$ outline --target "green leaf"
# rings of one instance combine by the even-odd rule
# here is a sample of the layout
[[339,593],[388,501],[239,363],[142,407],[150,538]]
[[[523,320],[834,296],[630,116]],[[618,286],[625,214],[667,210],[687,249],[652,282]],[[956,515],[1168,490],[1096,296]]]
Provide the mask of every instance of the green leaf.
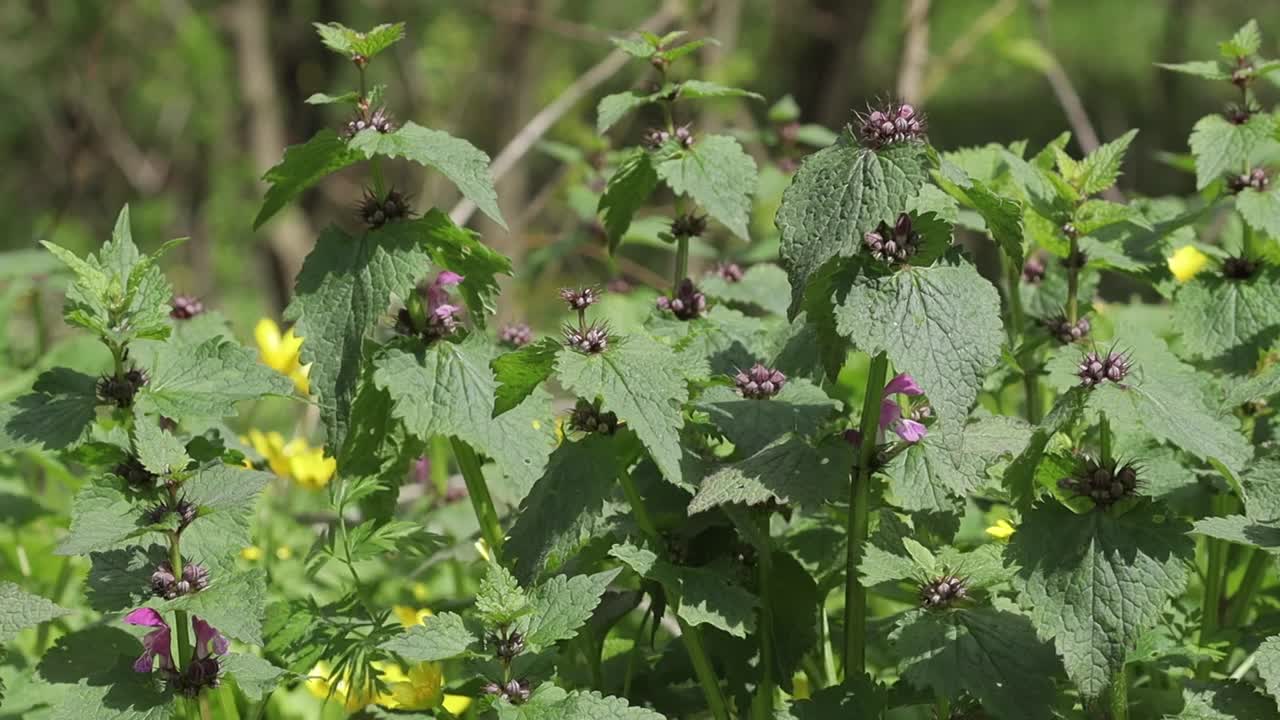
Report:
[[[88,654],[93,660],[84,663],[89,672],[77,677],[68,677],[65,684],[58,684],[57,702],[52,704],[51,720],[83,720],[88,717],[97,720],[167,720],[175,715],[177,705],[173,700],[173,693],[167,685],[156,680],[152,674],[135,672],[131,666],[134,658],[121,654],[103,655],[104,647],[81,647],[79,652]],[[122,637],[130,638],[124,631],[115,631]],[[141,648],[135,641],[134,645],[140,654]]]
[[151,378],[138,395],[135,402],[137,412],[173,418],[218,420],[236,414],[238,402],[258,399],[265,395],[289,395],[294,387],[289,379],[260,363],[252,351],[223,337],[213,337],[194,347],[175,342],[168,342],[154,347],[154,358],[151,365]]
[[1273,554],[1280,554],[1280,528],[1271,523],[1264,523],[1243,515],[1232,515],[1203,518],[1194,522],[1194,533],[1247,546],[1256,547]]
[[446,612],[426,617],[420,625],[414,626],[383,644],[382,648],[398,655],[410,662],[432,662],[450,659],[468,653],[470,648],[479,641],[466,627],[462,617],[454,613]]
[[1127,150],[1138,130],[1132,129],[1113,141],[1101,145],[1082,160],[1079,169],[1079,179],[1077,185],[1082,195],[1087,196],[1099,193],[1114,185],[1118,177]]
[[1265,684],[1267,690],[1274,700],[1280,701],[1280,634],[1266,639],[1259,647],[1257,651],[1256,667]]
[[689,197],[696,202],[711,216],[744,241],[750,239],[748,228],[751,208],[751,197],[755,192],[757,181],[757,169],[754,160],[743,149],[736,139],[725,135],[709,135],[697,139],[693,146],[659,163],[656,169],[658,175],[677,195]]
[[72,448],[85,440],[96,416],[97,400],[96,378],[60,366],[42,373],[36,380],[31,392],[16,399],[12,404],[0,407],[0,451],[31,446],[52,449]]
[[183,492],[187,500],[202,509],[202,514],[185,529],[182,536],[182,552],[185,558],[204,564],[212,572],[230,572],[234,570],[239,551],[251,544],[250,523],[254,506],[260,493],[275,478],[271,474],[219,463],[214,463],[199,469],[194,476],[183,484]]
[[806,157],[782,199],[775,221],[781,233],[781,256],[792,285],[791,316],[799,311],[801,298],[810,278],[832,258],[852,256],[862,250],[865,233],[875,229],[881,222],[892,223],[926,182],[928,157],[924,146],[916,143],[897,144],[875,151],[857,146],[847,131],[838,143]]
[[606,96],[599,101],[597,108],[597,133],[603,135],[614,125],[629,113],[647,104],[657,102],[662,96],[662,92],[652,93],[643,93],[632,90]]
[[945,698],[958,698],[967,693],[979,701],[985,709],[999,718],[1051,717],[1055,690],[1052,678],[1059,666],[1051,648],[1040,641],[1027,617],[985,606],[944,611],[911,610],[899,621],[890,638],[896,654],[902,659],[902,674],[910,684]]
[[1263,151],[1275,145],[1276,119],[1268,113],[1256,113],[1245,123],[1237,125],[1216,113],[1204,117],[1194,125],[1189,141],[1190,148],[1196,162],[1196,189],[1200,190],[1231,172],[1240,173],[1242,169],[1252,167]]
[[1261,36],[1256,20],[1250,19],[1227,41],[1219,43],[1220,54],[1227,59],[1247,58],[1257,53],[1261,47]]
[[614,499],[620,454],[617,438],[593,434],[575,442],[564,442],[554,450],[544,473],[524,499],[509,534],[508,550],[514,562],[513,570],[518,578],[529,583],[540,575],[556,572],[583,549],[611,532],[627,508],[624,504]]
[[548,682],[540,686],[525,703],[514,705],[503,699],[495,704],[498,720],[663,720],[663,716],[651,710],[630,706],[625,699],[603,695],[595,691],[567,691]]
[[708,298],[728,303],[732,305],[759,308],[773,315],[785,315],[788,305],[788,297],[789,287],[785,271],[776,265],[769,262],[748,267],[739,281],[733,282],[716,273],[707,273],[699,283],[699,288]]
[[611,37],[610,40],[614,46],[633,57],[641,59],[647,59],[653,56],[657,51],[656,46],[639,37],[627,37],[623,38],[615,37]]
[[526,642],[535,650],[550,647],[563,640],[570,640],[577,636],[579,628],[590,619],[609,584],[621,572],[621,568],[614,569],[591,575],[578,575],[571,578],[563,575],[553,577],[532,591],[529,598],[531,612],[522,619],[522,625]]
[[1251,228],[1260,231],[1273,238],[1280,238],[1280,193],[1273,187],[1260,191],[1250,187],[1243,190],[1237,195],[1235,201],[1237,209],[1244,220]]
[[88,575],[87,586],[89,605],[95,610],[105,613],[126,611],[145,603],[153,597],[150,585],[150,578],[158,564],[168,559],[167,550],[159,545],[153,545],[146,548],[136,545],[132,545],[126,548],[104,552],[90,552],[91,568]]
[[783,434],[790,433],[806,436],[817,430],[840,406],[840,402],[829,397],[821,389],[804,379],[790,379],[775,397],[762,399],[744,398],[736,389],[721,385],[708,388],[697,402],[697,408],[708,413],[710,421],[721,430],[742,456],[754,454]]
[[458,227],[445,213],[433,208],[417,221],[397,224],[389,228],[393,235],[416,236],[420,245],[425,248],[435,265],[462,275],[464,279],[457,288],[466,301],[472,323],[477,327],[485,327],[485,316],[495,310],[495,300],[500,291],[498,275],[512,275],[511,260],[483,243],[478,234],[468,229]]
[[1241,348],[1247,349],[1250,358],[1254,357],[1254,345],[1268,345],[1273,339],[1268,332],[1280,324],[1280,272],[1271,267],[1246,280],[1230,280],[1211,273],[1202,273],[1179,287],[1174,304],[1174,326],[1181,330],[1184,352],[1191,357],[1212,359]]
[[491,422],[497,385],[489,365],[489,347],[482,336],[474,334],[459,342],[437,341],[428,347],[411,350],[398,346],[386,347],[375,360],[374,382],[376,386],[388,392],[393,402],[392,413],[404,421],[409,432],[424,440],[436,435],[457,436],[465,440],[483,433],[483,428]]
[[884,351],[897,371],[911,374],[924,391],[940,422],[958,425],[967,416],[988,371],[999,359],[1004,337],[1000,316],[1000,300],[996,290],[969,265],[906,269],[882,278],[859,278],[836,310],[837,331],[851,340],[856,348],[873,355]]
[[923,439],[911,445],[895,464],[889,474],[891,494],[897,505],[908,511],[953,512],[958,501],[982,487],[987,469],[1001,459],[1014,456],[1026,447],[1031,437],[1031,429],[1019,419],[1002,416],[993,416],[972,421],[958,433],[952,426],[940,423],[934,425]]
[[772,500],[811,511],[817,510],[847,493],[849,471],[853,462],[851,446],[841,438],[829,441],[815,449],[799,438],[785,436],[751,456],[733,463],[717,466],[703,478],[688,508],[690,514],[699,513],[724,504],[760,505]]
[[260,568],[229,575],[212,575],[209,586],[201,591],[166,601],[153,601],[154,606],[161,611],[184,610],[204,620],[227,636],[250,644],[261,645],[267,592],[265,571]]
[[1144,227],[1150,228],[1140,211],[1133,206],[1120,204],[1098,199],[1090,199],[1081,204],[1074,212],[1072,216],[1072,222],[1080,235],[1090,235],[1105,227],[1120,223],[1127,222]]
[[488,626],[507,626],[534,610],[528,597],[520,587],[514,576],[500,565],[491,563],[476,595],[475,609]]
[[1157,66],[1163,69],[1211,80],[1229,80],[1232,73],[1224,69],[1222,64],[1217,61],[1191,61],[1180,63],[1156,63]]
[[1182,693],[1184,704],[1182,711],[1176,715],[1165,715],[1165,720],[1250,720],[1276,716],[1276,707],[1274,702],[1256,693],[1251,686],[1235,681],[1223,681],[1184,687]]
[[77,493],[72,503],[70,528],[68,534],[57,547],[56,555],[75,555],[114,549],[122,546],[123,541],[139,531],[142,512],[119,489],[103,485],[87,484]]
[[161,427],[157,418],[140,415],[135,415],[135,447],[137,456],[145,468],[156,475],[165,476],[185,469],[191,461],[181,440]]
[[649,153],[638,149],[621,162],[609,179],[599,201],[597,212],[603,215],[603,222],[611,253],[615,251],[626,234],[637,211],[642,207],[658,185],[658,175]]
[[556,356],[562,345],[551,337],[543,339],[497,357],[491,363],[498,385],[495,395],[494,417],[498,416],[519,405],[542,383],[554,372]]
[[683,482],[679,433],[685,422],[679,407],[689,398],[680,357],[642,334],[612,340],[607,350],[597,354],[583,354],[567,348],[561,350],[557,360],[557,377],[564,388],[586,399],[601,398],[603,411],[613,412],[636,433],[667,480],[678,485]]
[[677,89],[677,99],[707,99],[733,97],[743,97],[763,101],[764,97],[757,93],[743,89],[724,85],[714,82],[692,79],[680,83]]
[[942,189],[965,206],[974,210],[982,217],[987,230],[1012,262],[1020,267],[1023,262],[1023,247],[1022,208],[1019,202],[995,192],[980,180],[972,179],[961,169],[944,160],[942,171],[934,175]]
[[9,642],[22,630],[65,615],[72,612],[40,596],[26,592],[16,584],[9,582],[0,582],[0,642]]
[[335,96],[322,93],[314,93],[304,101],[308,104],[317,105],[340,104],[347,104],[356,105],[359,100],[359,92],[352,91]]
[[1069,676],[1087,699],[1100,696],[1144,632],[1155,626],[1169,601],[1183,592],[1187,581],[1187,566],[1194,554],[1193,544],[1187,536],[1188,524],[1157,513],[1151,505],[1140,506],[1118,518],[1102,510],[1079,515],[1053,501],[1029,512],[1012,539],[1007,552],[1021,567],[1020,599],[1043,638],[1052,638]]
[[281,162],[266,172],[262,178],[270,185],[253,225],[255,231],[301,193],[327,176],[364,159],[363,154],[349,147],[347,142],[330,129],[323,129],[305,143],[287,148]]
[[442,131],[429,129],[408,121],[393,133],[381,133],[373,129],[363,130],[350,140],[350,148],[371,157],[377,155],[393,158],[402,157],[410,161],[439,171],[457,186],[460,192],[496,223],[506,229],[506,223],[502,217],[489,168],[489,156],[469,142]]
[[359,55],[367,59],[371,59],[403,38],[405,34],[405,24],[401,22],[390,24],[381,24],[366,32],[359,32],[336,22],[313,24],[326,47],[349,58]]
[[888,690],[865,675],[861,675],[845,679],[844,683],[825,688],[813,694],[811,699],[795,703],[792,708],[795,720],[841,720],[881,718],[889,705]]
[[661,582],[680,619],[692,625],[708,624],[736,637],[744,637],[754,631],[757,601],[754,595],[731,581],[725,574],[708,568],[677,566],[657,557],[651,550],[628,543],[612,547],[609,554],[622,562],[639,575]]
[[241,653],[234,653],[220,657],[221,671],[230,674],[235,680],[236,685],[250,702],[257,702],[272,692],[290,673],[257,656]]
[[417,280],[430,269],[430,258],[423,244],[438,235],[435,222],[426,219],[389,224],[355,238],[333,225],[324,231],[305,261],[297,279],[294,297],[286,311],[286,318],[295,322],[294,331],[302,339],[301,360],[311,365],[309,378],[311,393],[319,405],[328,433],[326,445],[332,453],[340,448],[348,430],[346,425],[360,376],[364,340],[387,310],[393,296],[407,298]]

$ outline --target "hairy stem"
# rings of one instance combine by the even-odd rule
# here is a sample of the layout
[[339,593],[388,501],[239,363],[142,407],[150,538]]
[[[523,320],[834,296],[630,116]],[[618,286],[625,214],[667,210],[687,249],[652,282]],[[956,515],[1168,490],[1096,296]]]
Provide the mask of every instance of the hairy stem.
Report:
[[449,443],[447,439],[441,436],[434,436],[429,444],[430,480],[438,496],[443,499],[448,494],[449,476]]
[[[1216,636],[1219,626],[1219,616],[1224,576],[1226,554],[1229,547],[1225,541],[1205,537],[1206,567],[1201,609],[1202,617],[1198,643],[1202,647],[1207,646]],[[1196,677],[1201,681],[1208,679],[1213,667],[1213,661],[1205,659],[1197,666]],[[1221,494],[1213,498],[1214,516],[1222,515],[1227,498]]]
[[1075,237],[1070,237],[1070,250],[1067,263],[1068,267],[1068,292],[1066,310],[1067,322],[1073,325],[1078,321],[1078,303],[1079,277],[1081,268],[1079,266],[1079,251],[1078,242]]
[[380,202],[385,200],[386,189],[381,164],[381,158],[375,155],[370,161],[370,171],[374,189],[374,193]]
[[885,383],[888,362],[885,353],[879,353],[872,358],[868,373],[860,426],[861,440],[857,462],[851,474],[847,544],[844,622],[845,627],[844,676],[846,680],[856,675],[860,675],[865,671],[866,619],[866,589],[859,580],[857,569],[861,562],[868,530],[869,514],[870,480],[879,426],[881,397]]
[[[684,643],[712,715],[717,720],[730,720],[728,705],[698,627],[690,625],[680,618],[677,611],[676,616],[681,632],[681,638]],[[624,466],[618,477],[632,510],[633,516],[640,529],[654,545],[655,551],[663,547],[662,538],[628,470]],[[669,604],[674,610],[679,607],[680,597],[672,593],[670,588],[666,588]]]
[[681,236],[677,238],[677,243],[676,256],[672,287],[673,293],[677,291],[681,282],[688,276],[688,270],[689,248],[690,241],[688,237]]
[[770,540],[769,514],[765,513],[761,525],[761,534],[765,541],[765,547],[759,549],[757,570],[761,608],[759,632],[762,677],[752,705],[752,717],[761,720],[769,720],[774,717],[775,693],[773,635],[773,611],[771,599],[772,549]]
[[[1027,320],[1020,293],[1021,271],[1014,263],[1002,255],[1002,261],[1005,268],[1006,292],[1009,305],[1010,319],[1008,331],[1010,347],[1016,349],[1018,340],[1022,338],[1026,330]],[[1025,398],[1025,413],[1029,423],[1038,424],[1043,414],[1042,401],[1037,370],[1035,361],[1028,361],[1028,366],[1019,368],[1022,375]]]
[[1261,586],[1272,559],[1266,551],[1259,549],[1250,549],[1251,554],[1239,587],[1229,603],[1223,622],[1223,627],[1230,628],[1239,627],[1246,619],[1254,598]]
[[504,539],[504,533],[501,527],[495,507],[482,472],[480,460],[473,449],[466,443],[456,437],[451,439],[454,455],[466,485],[483,537],[495,559],[500,562]]
[[1113,461],[1112,452],[1112,435],[1110,429],[1109,421],[1105,413],[1100,413],[1099,428],[1101,461],[1104,465],[1108,465]]

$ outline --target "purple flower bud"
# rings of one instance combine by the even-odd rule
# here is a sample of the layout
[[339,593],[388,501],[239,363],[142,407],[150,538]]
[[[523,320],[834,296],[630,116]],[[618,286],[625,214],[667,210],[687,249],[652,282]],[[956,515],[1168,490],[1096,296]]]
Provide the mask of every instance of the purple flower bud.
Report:
[[609,332],[607,323],[595,323],[583,328],[566,325],[563,330],[564,336],[564,341],[567,346],[585,354],[594,354],[602,352],[607,349],[609,338]]
[[705,311],[707,306],[704,294],[700,292],[690,278],[684,278],[673,296],[659,296],[656,301],[657,308],[661,311],[670,313],[680,320],[688,321],[701,316]]
[[920,234],[912,229],[912,220],[908,214],[902,213],[897,218],[892,228],[882,221],[876,230],[868,232],[864,235],[864,242],[872,257],[882,262],[893,264],[904,262],[918,251],[921,240]]
[[526,323],[509,323],[501,328],[498,335],[499,342],[504,345],[511,348],[519,348],[529,344],[532,340],[532,330]]
[[389,190],[384,198],[380,198],[371,190],[366,187],[360,202],[357,207],[358,213],[362,221],[371,228],[376,229],[388,222],[394,222],[406,219],[412,215],[409,196],[393,188]]
[[112,472],[123,479],[133,488],[143,490],[153,489],[157,477],[145,468],[136,456],[130,455],[125,461],[116,465]]
[[1022,269],[1022,278],[1024,282],[1035,285],[1040,283],[1043,279],[1046,271],[1046,267],[1043,258],[1037,255],[1032,255],[1027,258]]
[[1222,268],[1223,276],[1227,279],[1241,281],[1251,279],[1258,270],[1258,265],[1256,262],[1243,257],[1232,257],[1224,260]]
[[730,283],[736,283],[741,281],[744,275],[743,271],[739,265],[735,263],[720,263],[714,268],[713,273]]
[[782,390],[786,382],[786,377],[782,372],[767,367],[760,363],[756,364],[748,370],[740,371],[734,376],[734,380],[740,394],[745,398],[758,399],[763,399],[772,397]]
[[642,136],[641,142],[648,149],[655,150],[659,148],[663,145],[671,138],[671,134],[664,129],[656,128],[649,128]]
[[602,410],[600,401],[590,402],[584,399],[578,399],[569,419],[570,429],[583,432],[610,435],[615,433],[619,425],[619,421],[615,413]]
[[1252,189],[1260,192],[1266,190],[1269,185],[1269,176],[1264,168],[1259,167],[1251,170],[1241,175],[1229,177],[1227,183],[1228,190],[1234,194],[1238,194],[1246,189]]
[[599,301],[603,292],[597,287],[588,286],[576,289],[568,288],[562,288],[559,292],[560,297],[568,306],[569,310],[580,312]]
[[1133,496],[1138,488],[1139,482],[1137,469],[1131,464],[1120,465],[1114,461],[1108,466],[1087,457],[1077,467],[1076,471],[1072,476],[1061,478],[1058,482],[1059,488],[1076,496],[1092,500],[1099,509],[1106,508],[1125,498]]
[[690,148],[694,143],[695,139],[689,124],[675,128],[674,136],[675,140],[684,148]]
[[922,584],[920,591],[921,605],[927,609],[942,609],[967,598],[967,578],[962,578],[952,575],[943,576]]
[[525,649],[525,642],[522,634],[517,631],[511,631],[507,633],[498,633],[490,636],[490,641],[495,645],[495,654],[504,664],[508,664]]
[[184,295],[179,295],[172,298],[170,316],[175,319],[184,320],[190,319],[204,312],[204,307],[201,301],[195,297]]
[[130,367],[122,376],[118,377],[108,374],[101,376],[97,384],[96,389],[99,400],[105,404],[113,404],[120,409],[131,407],[137,392],[149,382],[149,375],[145,370],[135,367]]
[[365,106],[356,112],[358,113],[343,127],[342,136],[349,139],[363,130],[371,128],[382,134],[394,132],[398,127],[385,108],[378,108],[370,114]]
[[925,118],[911,104],[890,102],[881,108],[869,111],[858,117],[860,138],[866,147],[876,149],[903,142],[915,142],[922,139],[926,129]]
[[1090,351],[1084,355],[1078,366],[1077,374],[1081,381],[1081,385],[1085,387],[1094,387],[1106,380],[1119,383],[1126,377],[1133,365],[1132,359],[1129,354],[1110,351],[1104,356],[1095,351]]
[[1091,329],[1091,325],[1087,318],[1081,317],[1074,324],[1069,322],[1065,316],[1058,316],[1044,321],[1044,325],[1050,334],[1062,344],[1069,344],[1087,337]]
[[671,234],[677,238],[701,237],[706,231],[707,227],[707,220],[705,215],[701,216],[691,212],[676,217],[673,221],[671,227]]

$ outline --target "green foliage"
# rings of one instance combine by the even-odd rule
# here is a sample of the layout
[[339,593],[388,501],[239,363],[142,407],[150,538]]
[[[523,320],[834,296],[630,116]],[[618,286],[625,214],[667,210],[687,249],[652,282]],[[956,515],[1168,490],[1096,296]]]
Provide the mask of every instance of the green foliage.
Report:
[[25,592],[20,586],[4,581],[0,586],[0,642],[9,642],[22,630],[65,615],[70,611],[42,597]]
[[372,58],[402,39],[405,34],[405,23],[381,24],[366,32],[355,31],[337,22],[314,23],[315,28],[326,47],[349,58],[360,56],[367,60]]
[[721,134],[698,138],[691,148],[679,151],[657,163],[656,174],[679,196],[685,196],[698,203],[713,218],[723,224],[740,239],[749,240],[749,233],[747,227],[751,206],[751,197],[756,190],[757,172],[755,162],[743,149],[736,139]]
[[621,163],[611,176],[599,201],[598,212],[603,215],[603,223],[611,252],[617,249],[638,211],[657,187],[659,179],[650,154],[642,150],[635,150]]

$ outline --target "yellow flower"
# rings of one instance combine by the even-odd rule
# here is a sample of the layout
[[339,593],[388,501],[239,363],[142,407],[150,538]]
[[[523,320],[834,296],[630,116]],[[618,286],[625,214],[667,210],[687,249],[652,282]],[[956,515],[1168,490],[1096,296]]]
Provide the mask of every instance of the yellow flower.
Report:
[[282,561],[287,561],[293,557],[293,551],[287,546],[281,546],[276,549],[275,554],[277,558]]
[[282,334],[278,325],[271,318],[261,318],[255,327],[254,334],[263,363],[292,379],[299,392],[305,395],[309,393],[309,365],[301,366],[299,352],[303,339],[296,336],[292,329]]
[[266,460],[271,471],[280,477],[291,478],[289,459],[285,453],[285,440],[281,434],[275,431],[264,433],[252,428],[242,440],[251,447]]
[[250,562],[255,562],[261,559],[263,555],[263,550],[259,547],[255,545],[251,545],[242,549],[240,554],[243,559]]
[[1015,533],[1015,528],[1007,519],[1000,519],[992,526],[985,529],[986,534],[1000,541],[1007,541],[1011,535]]
[[421,602],[425,602],[429,596],[429,591],[427,585],[421,582],[414,582],[411,587],[411,591],[415,599]]
[[257,430],[250,430],[242,440],[265,458],[271,471],[284,479],[292,479],[309,489],[319,489],[325,487],[336,471],[336,460],[325,456],[322,448],[318,447],[313,448],[302,438],[294,438],[286,443],[282,435],[277,432],[264,433]]
[[1168,268],[1179,282],[1186,282],[1192,278],[1204,268],[1210,259],[1193,245],[1185,245],[1173,253],[1167,260]]
[[316,663],[308,674],[308,678],[305,683],[308,690],[317,698],[327,701],[331,700],[340,704],[349,712],[363,708],[376,698],[372,688],[365,688],[358,692],[351,694],[346,676],[334,679],[332,668],[327,661],[321,660]]
[[425,618],[433,615],[432,611],[426,608],[416,609],[410,606],[402,605],[395,605],[392,610],[403,626],[408,628],[422,623]]
[[456,695],[452,694],[445,694],[443,702],[443,706],[447,711],[456,716],[459,716],[466,712],[471,704],[472,700],[469,696]]
[[370,664],[378,673],[378,678],[387,688],[387,692],[377,692],[371,687],[352,693],[346,677],[334,678],[332,668],[327,662],[322,660],[313,667],[306,682],[307,690],[320,699],[331,699],[350,711],[361,709],[372,702],[389,709],[423,710],[435,707],[445,702],[447,709],[450,705],[461,710],[449,709],[456,714],[470,705],[470,698],[443,695],[444,680],[441,664],[433,662],[418,663],[406,669],[397,663],[380,661]]

